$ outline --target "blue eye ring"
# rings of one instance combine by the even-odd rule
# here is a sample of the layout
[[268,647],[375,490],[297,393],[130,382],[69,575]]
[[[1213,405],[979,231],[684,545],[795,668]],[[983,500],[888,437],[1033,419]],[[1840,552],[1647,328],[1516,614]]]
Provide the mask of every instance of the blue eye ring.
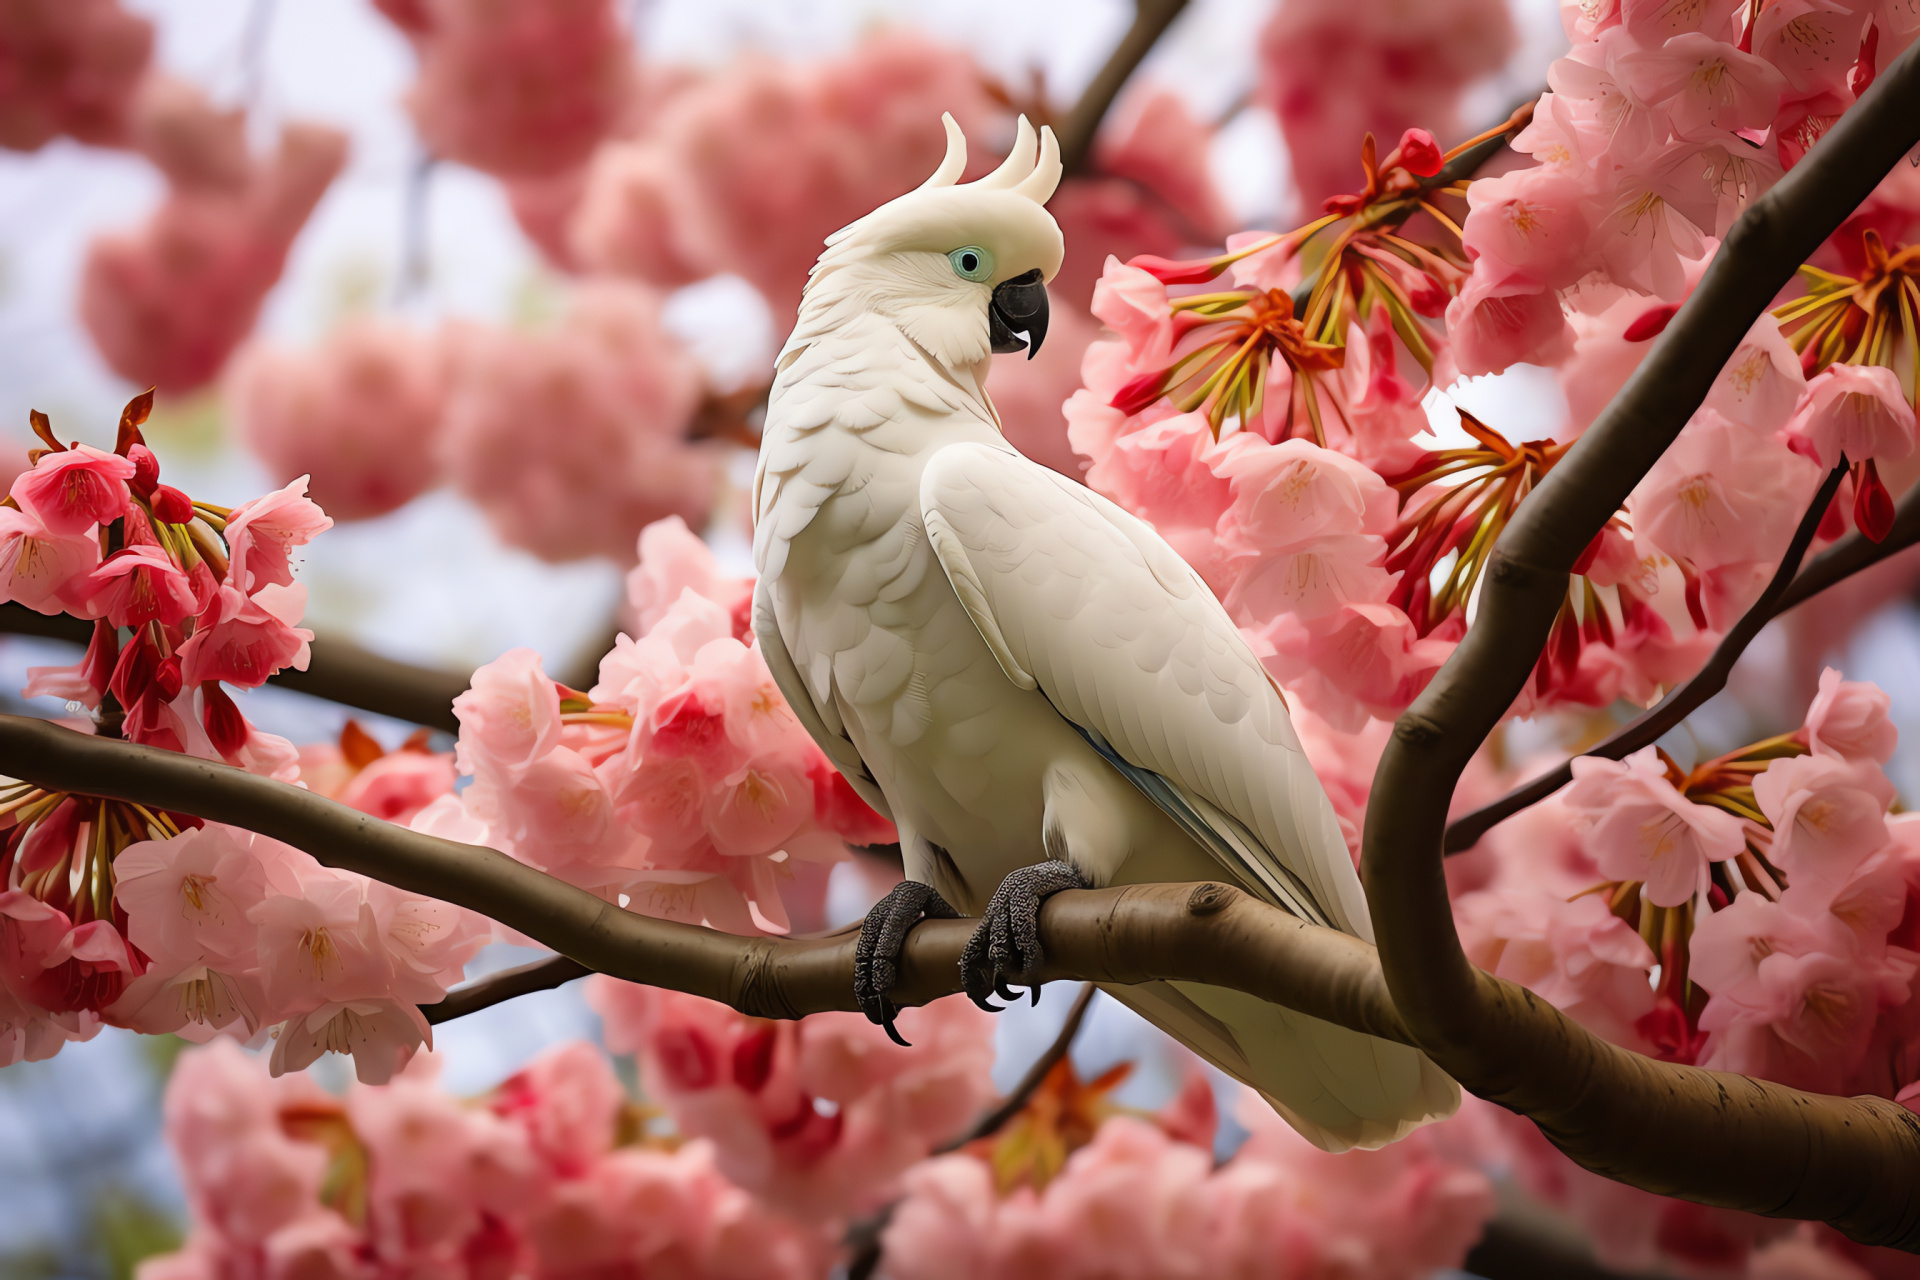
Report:
[[991,277],[994,267],[994,261],[990,252],[979,246],[964,246],[950,252],[947,256],[956,274],[971,281],[983,282]]

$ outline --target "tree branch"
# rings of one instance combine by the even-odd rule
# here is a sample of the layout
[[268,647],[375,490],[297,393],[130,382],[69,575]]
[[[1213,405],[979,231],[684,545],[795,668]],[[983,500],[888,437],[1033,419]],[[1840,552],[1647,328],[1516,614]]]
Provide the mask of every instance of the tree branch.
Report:
[[[474,910],[539,941],[590,970],[712,998],[754,1016],[792,1018],[827,1010],[853,1010],[853,932],[815,939],[748,938],[637,915],[488,848],[462,844],[398,827],[297,787],[180,754],[79,733],[47,721],[0,715],[0,772],[54,790],[126,800],[244,828],[301,848],[323,863]],[[1041,912],[1049,962],[1040,980],[1072,979],[1127,984],[1166,978],[1225,986],[1385,1038],[1407,1041],[1366,942],[1311,925],[1222,884],[1156,885],[1056,895]],[[961,990],[959,958],[973,927],[969,920],[928,921],[910,933],[893,1001],[914,1006]],[[562,969],[547,960],[516,982],[556,979]]]
[[[1655,742],[1723,688],[1735,663],[1765,625],[1789,606],[1781,602],[1808,576],[1795,574],[1846,471],[1844,463],[1829,473],[1802,519],[1778,568],[1760,597],[1727,633],[1702,669],[1652,707],[1581,754],[1616,761]],[[1572,782],[1570,760],[1448,825],[1443,842],[1443,851],[1450,856],[1470,849],[1489,829]],[[1821,585],[1799,595],[1801,599],[1920,540],[1920,485],[1902,500],[1893,529],[1882,544],[1869,543],[1856,532],[1850,537],[1868,550],[1855,557],[1860,562],[1834,577],[1830,560]]]
[[1071,177],[1087,163],[1101,121],[1120,91],[1159,38],[1186,7],[1188,0],[1136,0],[1134,22],[1056,131],[1064,172]]
[[1471,1091],[1532,1118],[1546,1136],[1583,1167],[1656,1193],[1775,1216],[1826,1221],[1860,1242],[1920,1250],[1920,1118],[1883,1099],[1809,1096],[1761,1081],[1653,1061],[1600,1040],[1529,991],[1476,970],[1465,958],[1453,922],[1441,855],[1447,807],[1462,769],[1522,689],[1546,640],[1577,557],[1680,431],[1747,330],[1794,273],[1920,138],[1920,45],[1904,53],[1796,167],[1737,221],[1698,287],[1627,385],[1518,511],[1496,545],[1485,577],[1477,620],[1433,682],[1396,726],[1376,774],[1363,842],[1363,873],[1385,978],[1406,1026],[1423,1049]]

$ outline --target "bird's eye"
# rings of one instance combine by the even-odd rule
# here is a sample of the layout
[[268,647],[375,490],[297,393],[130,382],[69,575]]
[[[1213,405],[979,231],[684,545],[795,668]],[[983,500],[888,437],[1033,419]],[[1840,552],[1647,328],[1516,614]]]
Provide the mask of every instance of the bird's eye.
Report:
[[976,246],[966,246],[952,251],[947,255],[956,273],[963,278],[973,281],[984,281],[991,276],[993,269],[993,257],[986,249]]

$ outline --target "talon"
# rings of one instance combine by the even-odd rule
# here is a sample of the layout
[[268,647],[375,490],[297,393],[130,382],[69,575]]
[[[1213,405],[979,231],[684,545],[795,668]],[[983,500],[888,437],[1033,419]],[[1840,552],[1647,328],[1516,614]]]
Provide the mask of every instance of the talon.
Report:
[[898,960],[910,930],[925,917],[952,917],[956,912],[928,885],[903,880],[869,911],[856,942],[854,983],[856,1002],[867,1019],[885,1029],[890,1039],[903,1046],[909,1045],[893,1024],[898,1011],[886,997],[898,976]]
[[1029,987],[1028,991],[1030,999],[1030,1007],[1037,1007],[1040,1002],[1040,998],[1043,984],[1035,984]]

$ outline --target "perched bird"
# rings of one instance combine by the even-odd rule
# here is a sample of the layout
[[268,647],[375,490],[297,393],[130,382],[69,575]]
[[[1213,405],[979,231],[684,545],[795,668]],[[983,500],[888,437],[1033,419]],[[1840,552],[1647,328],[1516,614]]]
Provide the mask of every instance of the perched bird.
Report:
[[[778,357],[754,488],[756,584],[752,623],[771,671],[802,722],[857,791],[898,825],[907,878],[864,920],[855,992],[868,1016],[892,1029],[888,993],[906,932],[925,916],[982,915],[965,957],[967,991],[981,1004],[1040,962],[1036,914],[1045,895],[1068,888],[1225,878],[1302,918],[1370,938],[1367,907],[1333,811],[1302,751],[1279,693],[1209,588],[1151,527],[1091,491],[1025,458],[1005,441],[984,384],[993,354],[1037,349],[1047,330],[1046,282],[1062,263],[1062,234],[1044,207],[1062,173],[1054,136],[1021,120],[1012,153],[993,174],[964,185],[966,138],[947,116],[948,154],[929,181],[832,235],[812,272],[791,337]],[[1421,1053],[1228,990],[1184,981],[1109,987],[1110,994],[1262,1094],[1300,1133],[1327,1150],[1380,1146],[1458,1107],[1459,1088]]]

